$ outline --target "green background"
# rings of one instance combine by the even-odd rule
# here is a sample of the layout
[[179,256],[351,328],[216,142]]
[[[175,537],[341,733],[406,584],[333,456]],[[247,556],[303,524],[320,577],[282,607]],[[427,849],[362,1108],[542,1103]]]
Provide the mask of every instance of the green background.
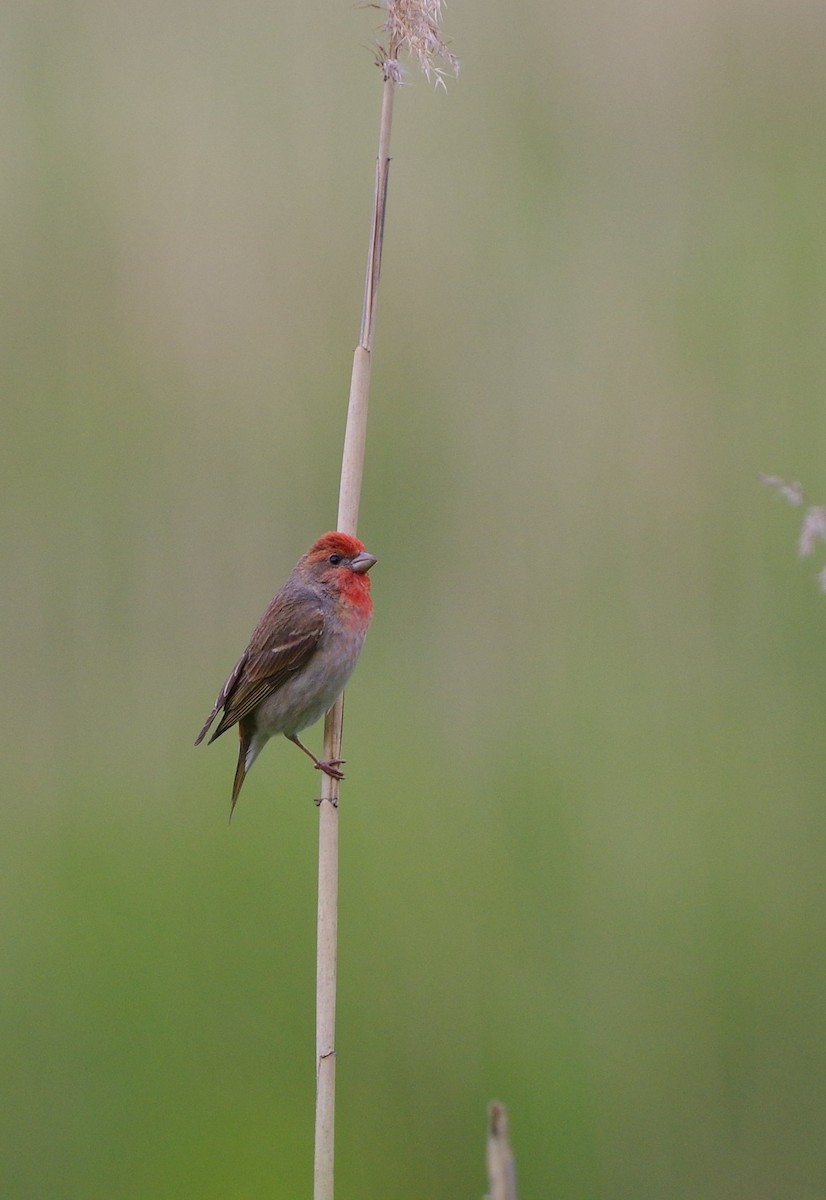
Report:
[[[360,532],[375,555],[376,618],[347,703],[341,839],[338,1186],[340,1200],[458,1200],[483,1194],[485,1106],[495,1096],[508,1104],[523,1198],[579,1200],[812,1200],[826,1195],[825,599],[816,588],[817,560],[795,560],[798,514],[755,482],[760,469],[803,480],[815,500],[826,500],[826,73],[826,8],[793,0],[642,3],[454,1],[445,28],[464,71],[443,93],[413,71],[397,94],[390,199]],[[191,742],[265,604],[309,542],[334,523],[345,405],[360,308],[381,87],[370,51],[381,14],[340,1],[308,6],[203,0],[26,0],[5,6],[0,36],[3,635],[0,1064],[0,1192],[10,1200],[279,1199],[310,1195],[314,1082],[314,967],[317,775],[286,742],[267,747],[227,825],[234,739],[195,751]]]

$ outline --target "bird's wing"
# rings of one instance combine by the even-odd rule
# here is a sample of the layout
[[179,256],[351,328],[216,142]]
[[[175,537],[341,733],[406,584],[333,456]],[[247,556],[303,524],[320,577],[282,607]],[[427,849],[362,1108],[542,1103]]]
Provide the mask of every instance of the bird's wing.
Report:
[[219,710],[223,708],[223,715],[209,742],[213,741],[229,728],[248,714],[291,675],[305,666],[315,652],[324,629],[324,613],[317,604],[306,605],[306,597],[285,596],[280,592],[270,605],[253,634],[249,646],[228,677],[197,742],[202,740]]
[[[195,741],[196,747],[200,744],[208,731],[220,709],[224,706],[230,693],[235,685],[248,657],[248,651],[245,651],[233,668],[222,687],[210,713]],[[219,735],[215,733],[210,741]]]

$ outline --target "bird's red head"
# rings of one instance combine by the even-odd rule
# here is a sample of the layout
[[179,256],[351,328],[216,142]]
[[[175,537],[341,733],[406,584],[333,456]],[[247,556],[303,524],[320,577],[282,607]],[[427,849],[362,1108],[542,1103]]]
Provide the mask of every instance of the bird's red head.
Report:
[[363,543],[355,537],[341,532],[332,531],[325,534],[315,542],[299,564],[302,573],[332,590],[341,592],[346,599],[356,604],[363,603],[371,605],[369,598],[370,584],[368,573],[377,560],[366,549]]

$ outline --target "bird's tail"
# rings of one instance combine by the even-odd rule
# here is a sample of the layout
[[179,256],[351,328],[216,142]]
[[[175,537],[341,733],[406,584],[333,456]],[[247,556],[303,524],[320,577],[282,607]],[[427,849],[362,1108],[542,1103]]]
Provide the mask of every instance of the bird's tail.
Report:
[[248,772],[267,740],[267,735],[256,733],[253,721],[248,718],[242,718],[238,724],[239,736],[239,754],[232,791],[230,817],[231,821],[241,788]]
[[233,782],[233,794],[232,803],[229,807],[229,820],[231,820],[235,807],[238,803],[238,795],[246,777],[246,757],[250,750],[250,744],[252,737],[252,729],[249,723],[242,718],[238,723],[238,765],[235,769],[235,778]]
[[244,763],[245,755],[243,745],[240,751],[234,781],[231,802],[231,807],[229,819],[231,821],[232,817],[242,785],[246,776],[245,761]]

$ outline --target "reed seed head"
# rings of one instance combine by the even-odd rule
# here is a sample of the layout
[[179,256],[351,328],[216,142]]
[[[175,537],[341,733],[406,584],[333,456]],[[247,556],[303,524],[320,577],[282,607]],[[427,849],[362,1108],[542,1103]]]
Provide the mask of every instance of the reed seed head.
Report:
[[[440,34],[442,0],[386,0],[387,16],[385,27],[389,40],[387,49],[380,47],[377,57],[386,78],[401,83],[402,69],[398,61],[398,54],[405,49],[413,57],[428,80],[434,79],[436,86],[445,87],[445,77],[449,70],[455,77],[459,75],[460,63]],[[446,68],[438,66],[439,62],[446,64]]]

